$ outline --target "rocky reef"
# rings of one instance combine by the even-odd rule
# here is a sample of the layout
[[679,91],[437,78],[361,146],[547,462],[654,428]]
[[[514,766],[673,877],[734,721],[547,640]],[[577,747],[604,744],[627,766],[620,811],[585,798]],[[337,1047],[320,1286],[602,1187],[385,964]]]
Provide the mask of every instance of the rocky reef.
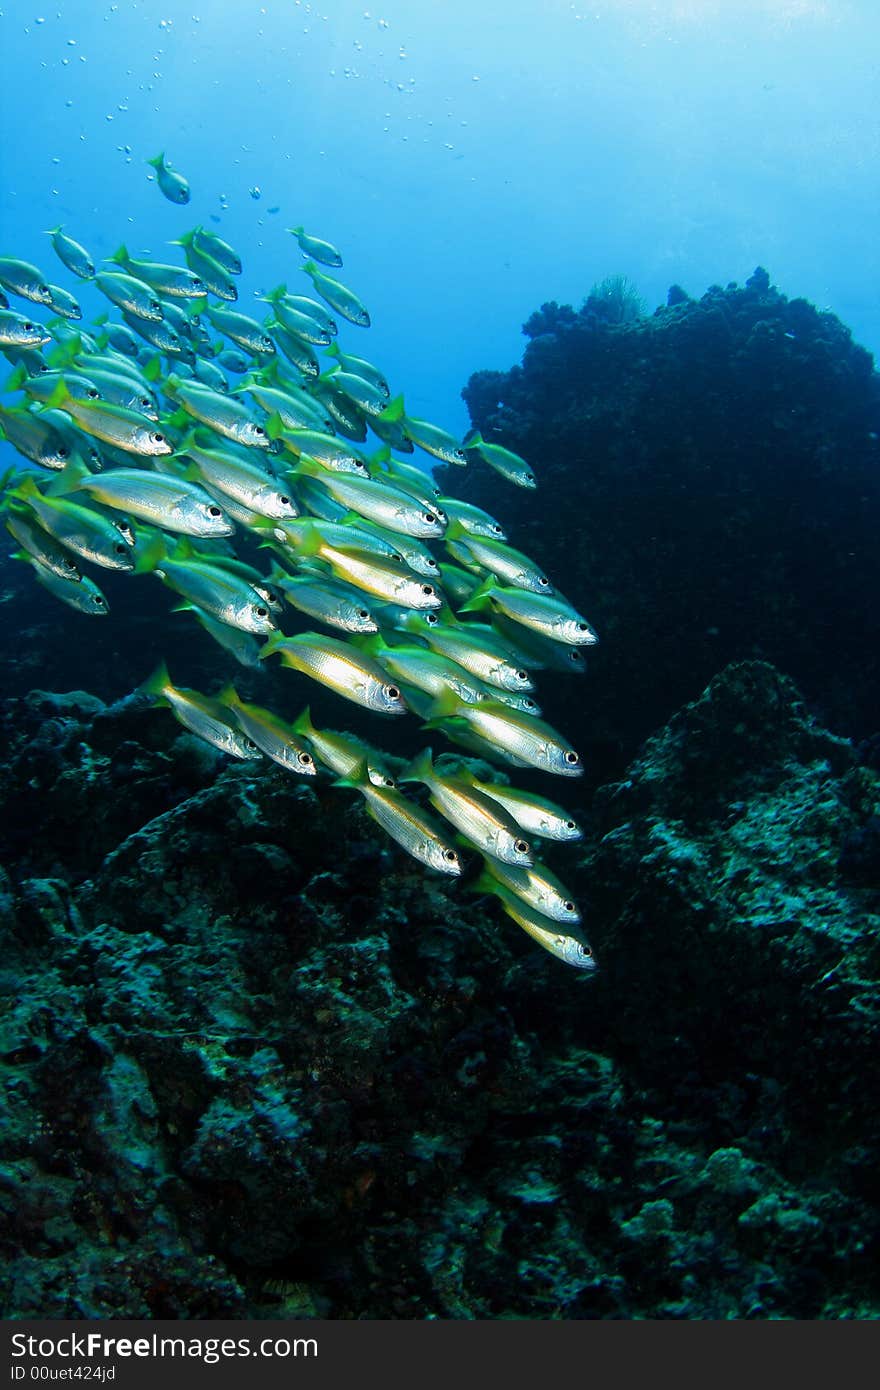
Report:
[[[33,692],[2,707],[4,762],[0,770],[3,1132],[0,1166],[0,1301],[6,1316],[287,1317],[837,1318],[880,1315],[880,1051],[880,778],[869,754],[820,727],[789,678],[753,659],[730,665],[661,729],[588,809],[586,839],[558,866],[583,903],[601,972],[585,979],[539,950],[486,900],[406,859],[341,792],[296,781],[274,766],[231,765],[180,731],[167,714],[84,695]],[[625,601],[595,556],[604,602]],[[662,592],[656,601],[655,651],[667,643]]]
[[[759,268],[744,286],[711,287],[698,301],[674,286],[667,305],[642,318],[625,283],[589,297],[581,311],[549,302],[523,328],[529,340],[521,367],[474,374],[463,393],[476,429],[528,458],[539,478],[539,494],[505,487],[503,516],[513,542],[545,564],[559,589],[577,599],[605,641],[592,657],[587,687],[564,682],[548,708],[561,727],[586,724],[586,753],[608,778],[616,775],[642,742],[732,660],[760,657],[795,678],[811,706],[830,727],[862,739],[877,733],[880,692],[880,554],[876,540],[880,508],[880,383],[871,358],[834,314],[778,292]],[[498,506],[498,478],[476,466],[453,480],[470,501]]]

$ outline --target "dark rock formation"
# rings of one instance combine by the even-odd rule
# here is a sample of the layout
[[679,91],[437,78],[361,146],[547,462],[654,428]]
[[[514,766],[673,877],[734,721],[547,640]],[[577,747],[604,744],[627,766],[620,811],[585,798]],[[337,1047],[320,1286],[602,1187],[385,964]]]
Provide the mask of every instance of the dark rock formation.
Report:
[[499,514],[516,545],[543,563],[554,582],[593,622],[603,640],[580,687],[561,682],[546,706],[606,778],[618,774],[639,743],[731,660],[760,655],[794,677],[828,726],[861,738],[876,733],[880,706],[880,442],[880,386],[870,358],[833,314],[778,293],[760,268],[744,286],[713,287],[697,302],[673,286],[667,306],[637,321],[611,324],[587,302],[582,311],[547,303],[524,325],[530,340],[521,367],[475,373],[463,393],[476,428],[530,460],[540,481],[537,495],[506,484],[476,459],[467,474],[455,472],[456,490]]
[[395,850],[345,793],[296,781],[272,766],[222,765],[163,715],[41,693],[4,709],[9,754],[0,783],[2,988],[3,1152],[0,1158],[0,1301],[7,1316],[286,1317],[845,1317],[878,1315],[878,1072],[880,884],[875,871],[880,778],[846,743],[813,724],[791,682],[760,662],[732,666],[646,746],[623,780],[599,793],[584,846],[562,847],[554,862],[583,902],[601,971],[585,979],[542,952],[489,902],[427,872]]

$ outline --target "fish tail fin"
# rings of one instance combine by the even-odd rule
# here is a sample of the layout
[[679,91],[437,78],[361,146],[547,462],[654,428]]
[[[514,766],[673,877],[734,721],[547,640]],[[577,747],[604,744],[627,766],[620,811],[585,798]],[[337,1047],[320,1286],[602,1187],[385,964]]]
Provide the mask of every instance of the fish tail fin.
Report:
[[158,382],[161,378],[162,374],[162,365],[160,356],[157,354],[153,354],[144,366],[143,373],[145,380],[152,383]]
[[283,438],[284,430],[284,425],[280,413],[274,410],[269,416],[266,422],[265,428],[268,435],[271,440],[275,441]]
[[172,684],[164,657],[149,678],[138,687],[138,693],[148,696],[156,703],[167,703],[167,691]]
[[393,424],[402,422],[405,418],[404,398],[402,394],[395,397],[377,418],[381,420],[385,423]]
[[283,644],[292,640],[280,631],[274,631],[267,639],[264,643],[259,653],[259,660],[263,660],[276,653]]
[[444,689],[430,705],[428,712],[430,724],[434,727],[438,727],[445,720],[458,717],[458,712],[462,702],[459,696],[450,689]]
[[480,611],[486,607],[491,602],[491,593],[494,586],[494,579],[489,575],[479,586],[475,591],[459,608],[459,612]]
[[63,230],[63,224],[58,225],[58,226],[51,229],[47,229],[45,233],[46,235],[53,236],[60,234]]
[[299,268],[312,277],[319,273],[318,268],[314,260],[309,259]]
[[311,720],[310,707],[306,706],[293,722],[291,726],[294,733],[306,738],[313,738],[317,732]]
[[156,531],[143,549],[137,547],[134,553],[135,563],[134,567],[135,573],[150,573],[159,568],[162,562],[168,558],[168,549],[165,536],[160,531]]
[[21,390],[25,382],[29,379],[27,371],[23,364],[19,364],[13,371],[3,386],[2,390],[4,394],[16,391]]
[[165,159],[164,150],[156,156],[146,161],[148,165],[158,170],[164,166]]
[[369,784],[369,776],[367,760],[366,757],[359,760],[346,776],[335,779],[332,785],[339,788],[346,788],[356,790],[361,790],[365,784]]
[[78,457],[73,457],[67,462],[62,470],[53,476],[46,489],[47,495],[62,496],[80,490],[84,481],[92,477],[92,473],[84,461]]
[[303,233],[304,229],[302,225],[288,228],[285,230],[290,234],[297,236],[301,235]]
[[341,353],[337,343],[333,342],[324,349],[325,355],[333,357],[341,362]]
[[121,265],[128,263],[131,259],[124,242],[108,257],[104,258],[114,263]]
[[432,752],[431,748],[424,748],[416,755],[398,777],[398,781],[415,781],[430,784],[434,777]]
[[241,705],[241,700],[232,682],[229,682],[213,697],[220,703],[231,709]]
[[485,442],[479,430],[473,429],[466,433],[462,441],[462,448],[466,450],[469,449],[477,449]]
[[42,500],[42,494],[37,486],[33,476],[29,473],[22,476],[20,481],[13,487],[7,489],[7,497],[27,503],[33,500]]
[[275,304],[284,298],[287,293],[287,287],[286,283],[281,283],[264,294],[263,299],[273,304]]

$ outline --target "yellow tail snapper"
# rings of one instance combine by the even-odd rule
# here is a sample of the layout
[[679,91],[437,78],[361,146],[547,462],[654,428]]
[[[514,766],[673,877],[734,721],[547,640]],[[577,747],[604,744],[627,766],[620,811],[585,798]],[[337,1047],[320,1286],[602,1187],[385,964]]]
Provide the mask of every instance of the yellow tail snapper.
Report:
[[570,966],[590,973],[596,970],[596,963],[590,946],[578,937],[563,930],[560,925],[547,918],[524,902],[487,871],[477,879],[474,885],[475,890],[491,893],[498,898],[507,915],[525,930],[529,936],[551,954]]
[[434,768],[430,749],[425,749],[415,758],[400,780],[421,782],[427,785],[431,804],[474,845],[482,851],[509,864],[523,866],[532,864],[531,847],[516,824],[498,804],[461,779],[445,776]]
[[161,294],[184,299],[195,299],[205,296],[207,287],[197,274],[188,269],[173,265],[133,259],[123,243],[108,259],[122,267],[124,271]]
[[4,438],[25,457],[45,468],[60,471],[70,460],[74,452],[69,430],[63,428],[64,424],[70,427],[70,418],[63,413],[32,411],[22,407],[0,407],[0,435]]
[[250,447],[269,449],[271,441],[263,422],[262,413],[234,398],[192,381],[187,381],[172,373],[166,380],[166,392],[178,403],[186,414],[232,441]]
[[362,762],[348,776],[338,779],[335,786],[356,789],[363,796],[368,814],[411,856],[428,867],[452,875],[460,875],[462,868],[458,853],[441,828],[434,820],[396,789],[373,785],[366,764]]
[[513,588],[520,588],[536,593],[553,594],[553,587],[546,575],[529,557],[500,541],[479,536],[465,530],[460,522],[453,522],[447,531],[446,545],[449,552],[460,564],[480,570],[488,570]]
[[103,515],[87,507],[63,497],[55,497],[41,493],[32,476],[27,476],[15,487],[9,490],[8,496],[26,504],[43,527],[63,546],[85,559],[106,568],[131,571],[135,565],[132,551],[115,524]]
[[109,612],[109,606],[106,598],[96,583],[89,576],[82,576],[79,582],[59,577],[57,573],[47,568],[37,560],[27,556],[34,575],[38,582],[54,596],[74,609],[87,615],[100,616]]
[[168,200],[176,204],[187,204],[190,200],[190,189],[189,184],[185,177],[172,169],[165,158],[164,152],[146,162],[156,170],[156,180],[161,191]]
[[275,577],[279,587],[292,607],[312,618],[329,626],[351,633],[374,633],[378,631],[378,625],[360,593],[356,588],[321,575],[302,574],[295,577],[280,574]]
[[393,425],[399,425],[411,442],[443,462],[466,467],[467,459],[458,441],[447,431],[427,421],[408,416],[405,412],[403,397],[398,395],[377,418],[381,422]]
[[204,283],[208,292],[221,300],[232,302],[238,300],[238,290],[224,265],[209,252],[203,249],[201,242],[197,242],[194,233],[190,233],[170,244],[182,246],[188,268]]
[[138,573],[154,573],[185,600],[232,627],[259,635],[272,633],[276,631],[267,600],[250,583],[207,558],[196,555],[186,543],[180,542],[171,553],[164,537],[158,532],[145,548],[137,563]]
[[193,431],[179,443],[177,454],[192,461],[193,471],[187,474],[191,481],[201,483],[209,487],[214,495],[218,492],[252,512],[274,520],[294,519],[298,514],[297,506],[289,490],[256,464],[218,448],[205,447],[201,443]]
[[368,360],[350,353],[342,351],[336,342],[326,348],[326,355],[333,357],[344,371],[348,372],[373,385],[387,401],[391,398],[390,387],[382,371]]
[[522,868],[487,860],[486,865],[488,872],[525,903],[543,916],[570,926],[578,926],[581,921],[581,915],[576,903],[565,887],[546,865],[539,862]]
[[290,725],[270,711],[260,706],[242,701],[231,684],[217,695],[218,702],[229,710],[244,735],[267,756],[286,770],[305,776],[314,776],[316,772],[315,760],[312,754],[297,737]]
[[226,754],[242,760],[261,759],[262,753],[232,721],[229,710],[216,699],[206,696],[195,690],[173,685],[164,661],[154,674],[139,689],[139,693],[149,698],[155,704],[167,705],[182,726]]
[[270,336],[258,322],[249,316],[238,312],[222,308],[208,306],[204,311],[211,324],[220,332],[246,351],[257,356],[275,356],[275,346]]
[[316,633],[306,633],[291,638],[279,633],[268,639],[261,653],[261,659],[278,653],[283,663],[307,675],[351,701],[376,712],[388,715],[405,714],[406,705],[399,689],[387,679],[386,673],[376,664],[355,651],[345,642]]
[[336,327],[334,323],[331,330],[309,313],[289,302],[286,297],[286,286],[279,286],[264,297],[272,306],[275,318],[288,332],[301,342],[315,346],[325,346],[331,343]]
[[47,232],[51,239],[53,249],[66,268],[79,277],[87,280],[93,278],[95,274],[95,263],[85,248],[64,232],[61,225]]
[[215,233],[199,225],[194,230],[176,243],[184,246],[191,245],[218,264],[229,274],[239,276],[242,272],[242,262],[238,252]]
[[4,505],[9,514],[5,520],[6,529],[29,556],[60,579],[75,583],[81,582],[83,576],[71,553],[58,543],[37,521],[33,514],[22,504],[4,499]]
[[566,811],[555,803],[535,793],[516,790],[508,785],[471,778],[478,790],[498,801],[527,833],[539,838],[560,841],[580,841],[583,832]]
[[269,416],[267,429],[271,439],[280,441],[287,450],[299,457],[304,455],[330,472],[350,474],[366,475],[367,470],[364,458],[348,444],[334,436],[323,432],[304,429],[285,429],[279,416]]
[[511,755],[519,765],[526,765],[559,775],[580,776],[584,772],[580,756],[556,730],[542,721],[495,701],[484,701],[474,705],[466,704],[449,690],[438,698],[430,712],[429,728],[456,728],[456,721],[461,721],[489,747],[500,753]]
[[0,286],[17,296],[42,305],[51,306],[51,289],[44,274],[36,267],[29,263],[14,258],[0,257]]
[[487,443],[478,432],[473,432],[464,440],[464,448],[469,451],[473,450],[498,473],[507,480],[519,486],[533,489],[538,485],[535,476],[527,462],[514,452],[494,443]]
[[299,540],[297,555],[300,561],[314,555],[325,561],[336,577],[375,597],[415,609],[441,608],[443,599],[434,586],[415,574],[398,558],[387,558],[373,551],[359,548],[357,534],[353,533],[351,543],[335,546],[324,540],[316,524],[306,523],[312,529]]
[[395,785],[394,779],[382,755],[365,742],[352,735],[333,730],[318,730],[311,721],[310,710],[306,707],[292,725],[293,732],[306,740],[318,756],[320,762],[340,777],[349,777],[364,763],[369,781],[375,786],[391,788]]
[[95,278],[96,285],[109,300],[131,316],[151,322],[160,322],[163,317],[162,305],[151,287],[135,277],[119,272],[99,272]]
[[486,607],[496,607],[510,619],[548,638],[571,645],[593,645],[599,640],[587,621],[561,597],[530,592],[525,589],[502,587],[489,578],[463,606],[460,611],[479,611]]
[[59,485],[67,491],[84,491],[102,505],[173,532],[200,537],[221,537],[233,533],[234,527],[219,505],[199,487],[185,479],[144,469],[118,468],[91,475],[81,466],[72,463],[59,476]]
[[52,341],[51,335],[43,325],[36,323],[26,316],[7,310],[0,310],[0,348],[13,347],[23,347],[38,348],[44,346]]
[[73,396],[66,381],[62,379],[49,398],[50,407],[64,410],[84,432],[126,452],[146,457],[166,455],[172,453],[172,446],[164,434],[141,415],[104,401],[82,401]]
[[301,472],[313,479],[321,479],[321,484],[332,497],[363,517],[391,531],[422,538],[436,538],[443,535],[446,523],[437,512],[426,508],[411,497],[384,483],[365,478],[335,474],[320,466],[303,459],[293,473],[295,479]]
[[64,318],[70,320],[80,320],[82,316],[82,309],[75,297],[64,288],[50,284],[49,288],[51,296],[49,307]]
[[334,268],[341,267],[343,263],[341,254],[331,243],[306,233],[301,225],[286,230],[296,238],[301,252],[316,261]]
[[341,282],[321,272],[313,260],[309,260],[300,268],[310,276],[315,290],[333,310],[349,321],[358,326],[369,327],[371,322],[369,313],[356,294]]

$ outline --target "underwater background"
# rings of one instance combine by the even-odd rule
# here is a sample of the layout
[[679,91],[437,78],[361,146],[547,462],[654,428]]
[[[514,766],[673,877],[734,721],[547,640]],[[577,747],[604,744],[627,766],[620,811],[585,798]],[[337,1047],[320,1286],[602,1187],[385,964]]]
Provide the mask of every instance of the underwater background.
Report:
[[[139,3],[0,3],[4,63],[0,254],[33,262],[80,299],[84,328],[109,307],[96,288],[64,271],[44,233],[61,223],[99,261],[117,250],[184,263],[167,244],[200,222],[242,253],[238,310],[262,318],[261,296],[278,284],[310,293],[290,226],[300,224],[342,249],[345,279],[371,309],[370,331],[344,326],[344,346],[377,362],[410,412],[463,438],[472,427],[529,460],[538,489],[517,488],[472,456],[465,471],[416,454],[451,493],[490,510],[600,633],[582,674],[539,672],[543,716],[570,738],[586,766],[580,781],[524,780],[572,809],[585,833],[552,861],[577,898],[599,969],[586,976],[541,950],[472,881],[431,874],[385,837],[350,791],[223,756],[130,696],[164,658],[180,684],[214,692],[227,682],[291,719],[307,702],[324,722],[377,742],[401,763],[442,734],[385,724],[277,666],[245,674],[153,581],[100,571],[111,610],[98,624],[57,602],[3,544],[0,560],[0,929],[3,939],[0,1303],[7,1317],[852,1318],[878,1315],[880,960],[880,634],[878,304],[876,63],[880,18],[871,4],[794,0],[568,3]],[[162,149],[193,190],[187,207],[163,199],[148,161]],[[0,472],[23,460],[0,440]]]

